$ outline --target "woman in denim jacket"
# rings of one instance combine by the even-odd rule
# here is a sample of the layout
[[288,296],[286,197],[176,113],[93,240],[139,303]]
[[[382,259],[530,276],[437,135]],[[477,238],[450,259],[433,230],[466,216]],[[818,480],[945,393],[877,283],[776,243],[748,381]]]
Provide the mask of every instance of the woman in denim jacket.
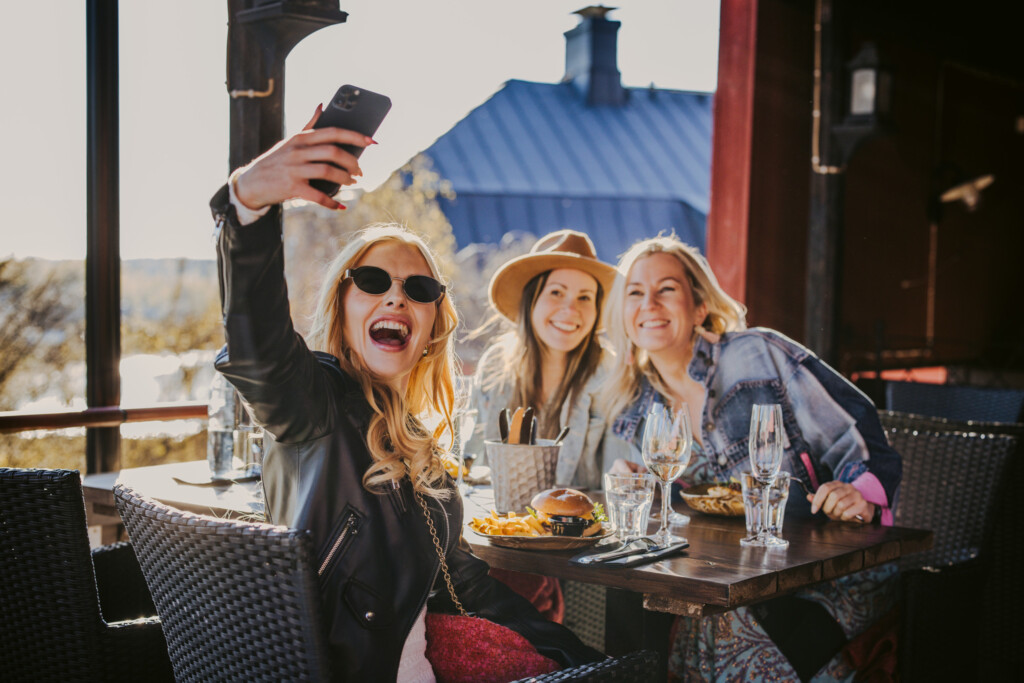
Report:
[[[654,402],[687,407],[694,427],[694,455],[680,482],[685,486],[730,479],[749,469],[747,442],[752,405],[760,403],[780,403],[785,425],[785,455],[782,468],[807,483],[817,493],[804,497],[794,483],[786,515],[824,514],[839,522],[890,524],[901,473],[901,457],[889,447],[872,401],[808,350],[779,333],[765,328],[745,329],[745,308],[722,291],[700,252],[672,237],[660,237],[637,243],[619,262],[620,277],[609,296],[609,333],[617,358],[599,400],[611,423],[601,450],[606,469],[631,472],[641,468],[639,455],[645,416]],[[774,677],[829,680],[847,678],[854,673],[837,652],[844,639],[853,638],[891,608],[895,588],[890,565],[813,586],[773,606],[745,608],[701,619],[680,618],[674,631],[670,671],[677,677],[724,680]],[[836,631],[836,638],[813,648],[786,615],[805,609],[815,613],[806,623]]]

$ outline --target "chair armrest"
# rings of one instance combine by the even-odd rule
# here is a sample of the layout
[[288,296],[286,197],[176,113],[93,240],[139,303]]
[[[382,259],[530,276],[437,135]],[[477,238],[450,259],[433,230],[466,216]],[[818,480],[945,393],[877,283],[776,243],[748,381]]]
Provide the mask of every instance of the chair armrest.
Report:
[[101,610],[104,620],[108,622],[117,622],[155,616],[157,612],[131,544],[126,541],[94,549],[92,555]]
[[640,650],[618,657],[581,665],[526,679],[522,679],[512,683],[562,683],[568,681],[609,682],[653,681],[658,673],[659,658],[657,653],[647,650]]
[[131,681],[145,680],[161,683],[173,683],[174,675],[160,621],[158,617],[152,617],[108,623],[103,630],[103,655],[107,661],[106,671],[115,677],[110,680]]

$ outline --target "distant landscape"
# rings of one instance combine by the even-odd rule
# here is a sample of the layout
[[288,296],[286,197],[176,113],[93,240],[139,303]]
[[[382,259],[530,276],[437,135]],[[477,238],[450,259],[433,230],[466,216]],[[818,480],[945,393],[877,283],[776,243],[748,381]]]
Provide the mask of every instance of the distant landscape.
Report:
[[[528,250],[537,237],[526,233],[509,233],[499,244],[456,247],[449,224],[436,204],[438,195],[453,196],[422,159],[417,159],[381,187],[349,204],[346,213],[302,203],[286,206],[284,240],[286,268],[294,324],[301,333],[306,331],[323,270],[353,231],[373,222],[399,222],[420,232],[437,255],[462,321],[456,344],[464,373],[471,373],[481,352],[499,330],[497,326],[474,338],[467,334],[488,319],[487,284],[492,272],[503,262]],[[215,259],[129,259],[121,262],[122,365],[122,406],[135,406],[180,400],[205,401],[212,374],[212,358],[223,343]],[[44,412],[85,408],[84,261],[0,258],[0,411]],[[201,457],[205,452],[205,424],[199,421],[123,425],[122,465],[140,465]],[[0,466],[84,467],[83,429],[0,436]]]

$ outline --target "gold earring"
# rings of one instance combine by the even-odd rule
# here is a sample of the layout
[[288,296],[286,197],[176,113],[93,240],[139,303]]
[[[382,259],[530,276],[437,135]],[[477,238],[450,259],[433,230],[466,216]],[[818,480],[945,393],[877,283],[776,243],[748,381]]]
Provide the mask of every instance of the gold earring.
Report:
[[425,346],[423,351],[422,356],[425,357],[428,355],[429,351],[429,345],[427,346]]

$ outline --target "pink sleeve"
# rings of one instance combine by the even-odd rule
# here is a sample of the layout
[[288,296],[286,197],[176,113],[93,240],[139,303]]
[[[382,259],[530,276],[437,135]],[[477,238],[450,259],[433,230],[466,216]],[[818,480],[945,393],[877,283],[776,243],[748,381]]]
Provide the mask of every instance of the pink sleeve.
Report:
[[865,472],[850,484],[859,491],[866,501],[871,503],[881,508],[881,524],[887,526],[893,526],[893,515],[892,511],[889,507],[887,497],[881,484],[875,475],[869,472]]

